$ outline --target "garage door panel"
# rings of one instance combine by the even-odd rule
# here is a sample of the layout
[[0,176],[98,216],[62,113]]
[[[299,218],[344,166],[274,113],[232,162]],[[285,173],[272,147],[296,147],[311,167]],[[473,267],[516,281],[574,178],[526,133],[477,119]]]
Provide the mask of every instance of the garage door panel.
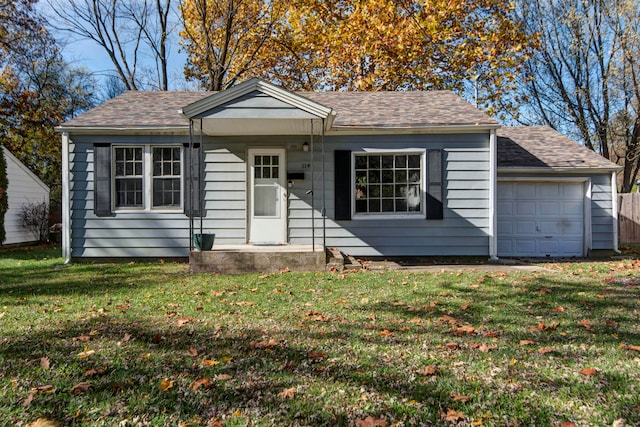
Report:
[[551,216],[555,217],[560,214],[560,209],[561,211],[560,205],[561,203],[557,201],[542,201],[538,203],[538,216],[548,217]]
[[583,200],[577,201],[566,200],[562,205],[562,214],[566,216],[567,215],[571,215],[582,219],[583,213]]
[[502,221],[498,220],[497,223],[497,229],[498,235],[509,235],[513,234],[513,223],[510,221]]
[[560,254],[559,244],[558,240],[550,239],[542,239],[538,241],[537,252],[545,256],[552,254]]
[[514,234],[519,235],[536,235],[536,221],[518,221],[513,223],[515,232]]
[[535,216],[536,214],[536,206],[535,202],[531,201],[523,201],[519,200],[515,202],[516,204],[515,215],[520,216],[518,217]]
[[536,184],[530,183],[519,183],[514,185],[514,191],[516,199],[534,199],[536,196]]
[[504,200],[506,201],[498,201],[497,205],[497,209],[499,213],[510,216],[513,215],[514,210],[513,207],[514,202]]
[[543,183],[538,186],[538,191],[537,196],[542,199],[544,198],[549,199],[557,199],[561,196],[560,191],[559,184],[553,183]]
[[497,216],[498,228],[498,256],[533,256],[537,257],[554,256],[582,256],[584,248],[584,184],[574,182],[509,182],[501,182],[498,186]]
[[513,249],[516,256],[535,256],[536,250],[536,239],[513,239]]

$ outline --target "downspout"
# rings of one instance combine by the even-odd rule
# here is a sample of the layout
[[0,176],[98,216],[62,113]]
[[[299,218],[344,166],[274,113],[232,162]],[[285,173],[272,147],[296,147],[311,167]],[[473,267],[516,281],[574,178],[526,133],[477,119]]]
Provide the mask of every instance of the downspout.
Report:
[[612,212],[613,218],[612,222],[613,230],[613,250],[617,253],[622,253],[619,249],[619,234],[618,209],[618,205],[617,182],[617,172],[613,171],[611,175],[611,182],[612,204]]
[[189,225],[189,252],[193,251],[194,248],[193,243],[194,226],[193,221],[194,220],[193,215],[194,202],[193,197],[194,193],[193,188],[193,120],[189,118],[189,162],[188,179],[189,205],[188,209]]
[[498,260],[497,249],[497,202],[496,198],[497,168],[497,141],[496,130],[492,129],[490,132],[490,147],[489,152],[490,158],[489,201],[489,251],[490,259],[494,260]]
[[197,193],[199,210],[200,230],[200,234],[203,235],[203,221],[204,205],[204,201],[202,197],[202,180],[204,173],[203,143],[203,120],[201,117],[200,122],[199,149],[199,157],[198,155],[199,163],[198,168],[199,174],[198,178]]
[[323,250],[326,250],[326,198],[325,175],[325,143],[324,139],[325,135],[325,120],[326,119],[322,118],[321,140],[322,166],[322,224]]
[[310,119],[310,151],[311,173],[311,187],[310,191],[311,197],[311,204],[312,236],[312,251],[315,252],[315,198],[314,193],[315,185],[314,187],[315,176],[314,169],[315,171],[314,160],[314,134],[313,119]]
[[70,228],[71,224],[70,207],[70,178],[69,155],[69,132],[63,132],[61,137],[62,139],[62,208],[62,255],[65,259],[64,264],[69,264],[71,260],[71,235]]

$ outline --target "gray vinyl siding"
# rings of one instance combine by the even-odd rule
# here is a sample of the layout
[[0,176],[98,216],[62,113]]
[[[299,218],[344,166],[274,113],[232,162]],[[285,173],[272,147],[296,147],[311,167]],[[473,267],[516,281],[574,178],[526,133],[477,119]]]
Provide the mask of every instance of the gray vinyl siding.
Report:
[[[489,170],[488,135],[465,135],[338,136],[325,137],[324,157],[326,221],[326,246],[337,247],[351,255],[488,255],[488,218]],[[323,209],[322,150],[320,138],[315,137],[313,153],[301,151],[302,143],[310,141],[309,137],[223,137],[207,138],[205,142],[205,212],[204,229],[216,235],[216,242],[223,244],[241,244],[247,242],[247,186],[246,153],[249,148],[271,147],[287,149],[287,172],[303,172],[305,180],[294,180],[288,190],[288,243],[308,245],[312,243],[312,215],[315,214],[315,244],[322,243]],[[446,204],[444,220],[426,220],[422,214],[414,219],[354,219],[347,221],[334,221],[334,177],[333,158],[335,149],[358,151],[365,149],[445,149],[445,194]],[[308,193],[314,175],[314,197]]]
[[71,136],[70,148],[71,258],[160,257],[188,257],[189,239],[189,223],[187,217],[181,212],[152,211],[126,212],[115,212],[110,217],[98,217],[94,215],[93,158],[93,143],[130,144],[181,144],[189,141],[185,136],[120,136],[90,137]]
[[592,185],[591,206],[592,230],[592,248],[596,250],[603,249],[615,249],[613,239],[614,215],[612,202],[611,173],[590,176]]
[[[489,237],[489,138],[488,134],[437,135],[339,136],[325,137],[324,154],[326,220],[322,219],[323,196],[322,161],[322,148],[319,137],[315,137],[313,153],[302,151],[302,143],[311,141],[309,136],[229,137],[204,137],[204,204],[202,229],[206,232],[216,234],[216,244],[242,244],[247,242],[247,181],[246,154],[248,149],[264,147],[286,148],[287,172],[303,172],[305,179],[293,181],[288,197],[288,241],[292,244],[312,244],[312,213],[315,214],[315,243],[321,245],[323,221],[326,227],[326,245],[356,256],[447,255],[488,255]],[[422,215],[412,218],[353,219],[349,221],[334,221],[334,176],[333,159],[335,149],[358,151],[369,149],[443,149],[444,205],[444,220],[428,220]],[[93,143],[136,144],[185,143],[189,139],[183,136],[123,137],[72,137],[71,173],[72,241],[72,257],[181,257],[189,255],[188,218],[181,212],[116,212],[110,217],[96,217],[93,212]],[[312,176],[314,185],[313,210],[311,190]]]

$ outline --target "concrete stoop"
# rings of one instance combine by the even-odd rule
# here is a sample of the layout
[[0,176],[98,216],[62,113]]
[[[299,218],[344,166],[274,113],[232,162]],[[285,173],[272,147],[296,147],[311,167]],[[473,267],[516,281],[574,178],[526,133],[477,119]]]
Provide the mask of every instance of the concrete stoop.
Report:
[[189,257],[190,269],[191,273],[209,273],[232,274],[254,273],[258,272],[269,273],[286,271],[299,272],[324,271],[326,267],[326,251],[245,251],[223,250],[215,250],[213,251],[192,251]]

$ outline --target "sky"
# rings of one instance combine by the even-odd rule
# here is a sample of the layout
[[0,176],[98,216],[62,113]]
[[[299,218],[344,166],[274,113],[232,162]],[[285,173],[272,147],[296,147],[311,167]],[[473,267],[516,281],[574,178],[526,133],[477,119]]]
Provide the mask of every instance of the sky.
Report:
[[[80,38],[68,32],[48,27],[61,46],[63,58],[72,66],[86,68],[92,72],[99,84],[104,83],[109,76],[116,75],[115,68],[108,55],[102,47],[92,40]],[[180,51],[178,44],[178,36],[176,31],[168,48],[169,52],[169,90],[197,89],[196,85],[185,81],[183,69],[187,59],[186,53]],[[50,6],[46,0],[42,0],[36,4],[40,12],[47,20],[52,19],[53,13]],[[141,66],[154,66],[153,59],[149,57],[141,57]]]

